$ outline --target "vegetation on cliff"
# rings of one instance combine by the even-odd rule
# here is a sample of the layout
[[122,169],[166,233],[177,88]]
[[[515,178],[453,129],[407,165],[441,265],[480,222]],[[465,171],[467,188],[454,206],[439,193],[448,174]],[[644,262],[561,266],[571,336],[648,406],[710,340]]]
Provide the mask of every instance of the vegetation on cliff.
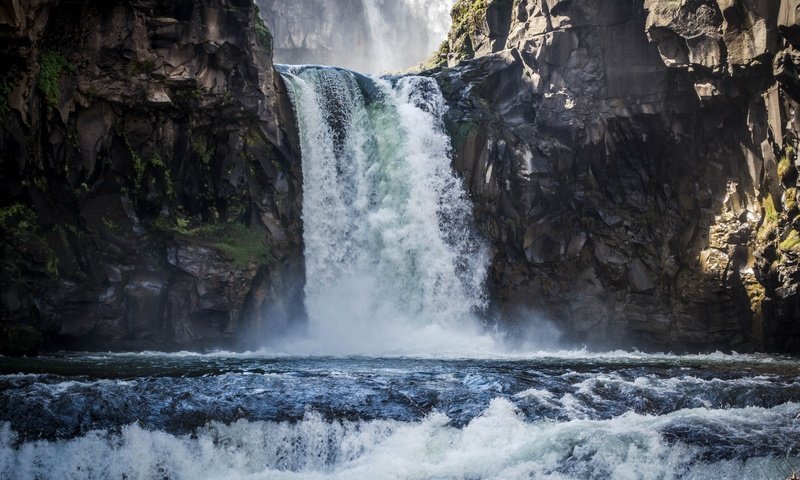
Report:
[[[47,347],[118,348],[194,348],[234,341],[232,337],[271,319],[261,314],[266,301],[275,301],[286,259],[301,255],[297,180],[300,168],[292,160],[292,149],[278,129],[279,94],[271,66],[271,37],[251,2],[228,8],[213,0],[142,5],[134,0],[115,6],[114,16],[107,15],[106,7],[92,2],[43,2],[15,7],[17,18],[36,18],[2,41],[10,68],[0,83],[0,155],[4,160],[0,178],[0,224],[3,280],[0,284],[0,353],[20,353],[10,345],[25,339],[27,330],[41,331]],[[11,75],[17,88],[29,88],[20,96],[11,98]],[[192,23],[214,18],[214,28]]]

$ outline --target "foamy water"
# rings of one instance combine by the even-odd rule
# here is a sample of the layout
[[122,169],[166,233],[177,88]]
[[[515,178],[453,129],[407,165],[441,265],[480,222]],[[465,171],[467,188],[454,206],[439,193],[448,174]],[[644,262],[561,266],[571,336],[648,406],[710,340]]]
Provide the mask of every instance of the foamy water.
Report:
[[800,439],[800,362],[792,358],[725,354],[679,356],[621,352],[593,353],[578,350],[522,359],[468,360],[394,358],[278,358],[254,352],[247,354],[77,354],[31,359],[0,359],[0,478],[182,478],[457,479],[548,479],[783,478],[800,463],[797,444]]
[[386,478],[411,479],[557,479],[783,478],[790,467],[800,465],[797,448],[800,441],[800,362],[791,358],[741,355],[674,356],[619,352],[586,354],[576,351],[522,360],[462,360],[391,358],[277,358],[260,354],[78,354],[30,359],[0,359],[0,478],[198,478],[235,479],[288,478],[351,479]]
[[306,268],[306,305],[309,317],[309,329],[274,345],[277,350],[302,354],[420,355],[430,351],[450,355],[466,351],[471,356],[502,351],[496,338],[484,332],[476,316],[486,305],[484,286],[489,260],[487,248],[473,227],[472,207],[461,181],[452,170],[450,143],[441,120],[447,108],[436,81],[424,77],[375,78],[338,68],[311,66],[278,66],[287,82],[298,121],[303,161],[304,187],[303,219]]

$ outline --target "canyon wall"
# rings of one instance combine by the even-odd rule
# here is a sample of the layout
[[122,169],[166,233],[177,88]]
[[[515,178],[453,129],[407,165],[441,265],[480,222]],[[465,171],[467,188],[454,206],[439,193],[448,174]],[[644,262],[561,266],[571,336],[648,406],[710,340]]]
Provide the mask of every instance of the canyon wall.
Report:
[[479,226],[495,248],[490,287],[497,307],[511,323],[542,315],[558,324],[571,340],[588,344],[681,350],[714,349],[800,351],[800,218],[797,205],[798,165],[797,155],[800,47],[799,3],[791,0],[460,0],[453,10],[453,30],[432,62],[439,66],[426,72],[438,79],[451,104],[448,121],[453,137],[456,168],[461,171],[473,195]]
[[237,340],[247,336],[256,344],[265,333],[277,331],[291,318],[303,318],[303,282],[300,165],[290,137],[281,126],[294,124],[290,107],[272,65],[271,37],[251,0],[149,1],[92,2],[84,0],[0,1],[0,61],[4,66],[0,81],[0,220],[2,259],[0,286],[0,353],[20,354],[41,348],[182,349],[240,345]]
[[[800,29],[796,0],[459,0],[453,11],[453,29],[424,72],[438,80],[450,106],[446,120],[453,141],[455,166],[471,192],[479,228],[493,249],[489,286],[495,313],[507,326],[543,317],[558,325],[568,340],[593,346],[691,350],[716,349],[800,352],[800,211],[797,204]],[[164,349],[253,346],[303,317],[302,177],[293,114],[282,81],[272,68],[273,39],[250,0],[157,1],[129,0],[99,4],[82,0],[4,1],[0,1],[0,59],[7,67],[0,75],[0,268],[0,354],[19,354],[43,348]],[[260,13],[277,29],[276,48],[291,40],[272,2],[264,2]]]

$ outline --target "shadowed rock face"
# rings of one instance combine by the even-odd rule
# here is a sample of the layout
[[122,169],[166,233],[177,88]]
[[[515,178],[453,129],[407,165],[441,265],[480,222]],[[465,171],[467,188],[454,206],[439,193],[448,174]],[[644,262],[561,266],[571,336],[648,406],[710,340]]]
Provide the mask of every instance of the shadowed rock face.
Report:
[[[244,336],[254,341],[284,326],[290,317],[302,316],[301,170],[292,141],[280,126],[294,124],[279,78],[272,69],[270,36],[264,27],[257,27],[255,7],[250,0],[88,2],[81,0],[18,2],[0,1],[1,122],[0,127],[0,229],[3,254],[0,299],[2,353],[33,351],[42,343],[49,348],[181,349],[231,345]],[[44,336],[29,334],[31,326]]]
[[534,312],[558,321],[572,339],[593,344],[675,349],[761,349],[800,352],[800,236],[797,202],[798,80],[798,3],[793,1],[723,0],[521,0],[461,0],[454,11],[454,28],[437,61],[450,67],[430,71],[439,81],[451,104],[448,121],[453,135],[455,162],[473,194],[478,222],[495,247],[490,285],[499,308],[506,312]]

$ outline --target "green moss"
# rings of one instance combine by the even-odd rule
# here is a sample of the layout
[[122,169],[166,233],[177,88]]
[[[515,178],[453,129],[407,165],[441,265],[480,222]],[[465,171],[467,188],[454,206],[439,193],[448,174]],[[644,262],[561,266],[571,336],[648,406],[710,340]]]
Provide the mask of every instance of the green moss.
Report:
[[447,39],[442,43],[437,51],[420,66],[421,70],[426,70],[444,66],[448,63],[448,59],[452,57],[455,61],[471,58],[474,54],[471,37],[477,32],[485,21],[487,12],[487,0],[458,0],[451,10],[452,26]]
[[773,222],[777,222],[779,217],[775,204],[771,194],[768,194],[763,203],[764,213],[766,221]]
[[783,185],[788,187],[794,185],[798,176],[798,171],[794,166],[794,162],[796,158],[796,153],[794,148],[792,145],[786,144],[784,148],[779,160],[777,169],[778,179]]
[[168,167],[159,154],[155,153],[150,159],[150,164],[154,167],[160,170],[163,174],[168,196],[174,196],[174,184],[171,177],[171,173]]
[[107,215],[103,216],[101,220],[104,226],[110,231],[114,233],[119,233],[121,230],[120,226],[113,220],[114,219]]
[[122,135],[131,157],[133,163],[133,167],[135,175],[135,183],[137,188],[141,188],[142,182],[144,177],[145,169],[145,165],[140,156],[134,149],[131,144],[127,136],[124,132]]
[[762,223],[757,235],[757,239],[763,242],[769,239],[773,231],[775,231],[778,225],[779,218],[775,204],[771,194],[768,194],[766,198],[762,201],[763,214]]
[[797,206],[797,189],[793,187],[786,190],[785,195],[784,210],[788,212],[792,212]]
[[193,147],[198,156],[203,164],[208,167],[211,163],[212,159],[212,150],[206,143],[203,139],[199,139],[193,143]]
[[245,133],[243,137],[243,141],[246,146],[253,146],[257,145],[261,143],[265,143],[263,138],[256,128],[249,128]]
[[59,83],[62,74],[67,71],[71,72],[75,72],[75,66],[70,63],[59,53],[51,51],[46,51],[42,54],[41,61],[41,67],[38,84],[40,90],[44,96],[46,104],[50,108],[56,108],[59,104],[61,95]]
[[780,160],[778,164],[778,175],[779,179],[784,179],[790,172],[794,168],[790,159],[784,156]]
[[229,258],[236,267],[241,269],[247,267],[252,263],[260,265],[269,263],[271,250],[266,230],[259,226],[247,226],[238,222],[226,222],[201,225],[191,228],[189,220],[179,218],[173,222],[161,217],[156,223],[156,227],[182,237],[187,238],[219,251]]
[[267,50],[270,51],[272,50],[272,36],[262,18],[258,7],[256,4],[255,9],[255,30],[258,42],[262,46]]
[[56,278],[58,262],[55,254],[49,245],[39,233],[39,225],[37,215],[31,208],[21,204],[16,203],[0,208],[0,252],[2,256],[1,264],[4,278],[9,279],[14,276],[20,276],[25,263],[39,264],[49,276]]
[[170,97],[173,99],[176,104],[183,106],[191,106],[201,99],[206,92],[199,86],[193,87],[184,87],[175,89]]
[[451,14],[454,30],[455,32],[466,27],[474,29],[478,24],[484,20],[486,16],[487,6],[486,0],[461,0],[452,7]]
[[792,229],[783,241],[779,245],[779,249],[783,251],[791,251],[800,252],[800,233],[796,230]]
[[472,42],[472,37],[479,29],[483,22],[485,22],[487,10],[487,4],[486,0],[460,0],[452,9],[451,14],[453,25],[449,39],[449,47],[448,55],[452,57],[456,60],[460,60],[473,57],[474,53]]

